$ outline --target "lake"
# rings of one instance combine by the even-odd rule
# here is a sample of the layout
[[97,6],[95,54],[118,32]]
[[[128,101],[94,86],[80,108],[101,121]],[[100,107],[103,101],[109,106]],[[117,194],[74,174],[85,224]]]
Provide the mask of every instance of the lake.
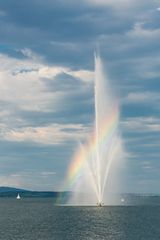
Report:
[[160,206],[136,206],[104,207],[100,208],[96,207],[80,207],[54,206],[54,203],[52,199],[21,199],[19,200],[7,198],[0,198],[0,239],[5,240],[80,240],[101,240],[105,239],[110,240],[156,240],[160,239]]

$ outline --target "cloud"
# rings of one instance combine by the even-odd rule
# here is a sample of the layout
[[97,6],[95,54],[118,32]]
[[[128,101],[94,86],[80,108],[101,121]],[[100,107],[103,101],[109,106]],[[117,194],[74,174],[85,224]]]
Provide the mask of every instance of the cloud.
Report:
[[[9,2],[1,3],[0,5],[3,10],[7,12],[7,16],[2,25],[6,26],[2,29],[1,42],[6,42],[17,48],[24,45],[24,49],[30,48],[41,56],[50,63],[60,63],[66,66],[70,66],[80,68],[89,68],[93,67],[93,64],[88,56],[93,55],[93,50],[99,37],[106,34],[123,33],[131,28],[134,19],[132,19],[134,13],[129,13],[127,19],[118,17],[120,15],[103,8],[103,6],[99,9],[92,6],[93,4],[88,5],[87,1],[83,1],[79,4],[73,1],[69,4],[63,3],[61,6],[59,1],[54,1],[54,4],[49,1],[43,2],[31,1],[27,1],[27,3],[18,3],[14,0],[15,5],[11,6]],[[117,6],[122,6],[121,0],[119,5],[109,1],[109,4]],[[23,53],[28,54],[30,53],[23,50]],[[7,52],[11,55],[11,50]],[[10,40],[10,36],[12,36],[12,40]],[[126,6],[126,3],[122,5]],[[38,38],[38,44],[36,43]]]
[[[52,182],[55,177],[56,173],[55,172],[47,171],[37,172],[39,171],[21,171],[19,172],[13,172],[9,174],[0,174],[0,186],[6,186],[20,188],[28,190],[52,190],[52,191],[56,189],[51,188],[49,182],[48,184],[48,180]],[[41,181],[43,181],[43,183],[41,187],[40,186]]]
[[54,124],[49,126],[43,127],[31,127],[16,129],[5,129],[1,132],[0,137],[1,135],[1,139],[4,139],[8,141],[22,142],[24,141],[31,142],[35,142],[43,144],[58,144],[69,141],[77,141],[84,140],[89,134],[89,128],[82,125],[75,124],[77,125],[68,124],[62,125]]
[[16,50],[19,51],[26,57],[35,61],[40,61],[40,56],[39,56],[32,51],[30,50],[32,49],[27,48],[23,48],[25,49]]
[[87,1],[91,4],[95,4],[97,6],[110,6],[116,8],[125,8],[132,7],[134,4],[129,0],[118,0],[115,2],[111,0],[89,0]]
[[151,104],[154,102],[154,103],[159,101],[160,100],[160,96],[158,92],[130,92],[126,98],[124,98],[123,102],[128,104],[131,103],[136,103]]
[[94,78],[94,74],[93,71],[83,70],[84,69],[80,70],[74,71],[69,71],[67,72],[76,78],[78,78],[84,81],[85,81],[89,82],[87,81],[93,82]]
[[[37,57],[33,59],[31,55],[35,55],[29,49],[25,50],[30,55],[27,55],[27,59],[22,60],[10,57],[4,54],[1,54],[0,59],[0,75],[1,77],[0,82],[1,86],[0,95],[0,101],[9,105],[10,104],[16,111],[20,110],[24,111],[47,112],[56,112],[60,107],[60,101],[62,104],[62,100],[67,93],[67,88],[73,89],[72,86],[76,86],[77,82],[81,88],[77,89],[77,93],[84,89],[84,86],[86,86],[87,82],[92,82],[93,72],[84,70],[73,71],[73,70],[59,66],[50,66],[42,62],[42,60]],[[68,76],[67,84],[65,84],[65,80],[58,79],[57,77],[63,75]],[[49,81],[50,83],[51,91],[46,91],[47,83],[49,88]],[[5,115],[10,113],[3,110],[0,115]],[[76,92],[74,88],[74,92],[70,91],[70,96]],[[59,90],[55,92],[55,90],[59,84]],[[61,81],[65,85],[66,87],[62,87]],[[70,85],[70,79],[72,79],[72,85]],[[75,79],[78,78],[78,80]]]
[[[0,4],[2,10],[7,12],[7,17],[3,23],[5,32],[1,34],[1,42],[7,42],[17,48],[23,45],[23,49],[32,49],[37,54],[50,63],[55,64],[60,64],[64,66],[76,68],[89,69],[93,69],[93,62],[91,59],[91,54],[93,57],[93,51],[98,40],[99,41],[106,46],[102,48],[107,50],[105,52],[106,59],[112,51],[112,57],[115,49],[118,57],[119,55],[115,48],[113,38],[122,40],[123,45],[127,45],[125,33],[130,32],[134,25],[139,22],[149,22],[155,18],[155,12],[150,11],[157,5],[151,1],[133,1],[127,0],[109,1],[82,1],[79,3],[72,1],[68,4],[64,3],[60,5],[60,2],[56,0],[54,3],[48,0],[44,3],[43,1],[27,1],[27,3],[18,3],[14,0],[15,5],[10,5],[9,1]],[[101,40],[105,36],[112,38],[111,43],[107,39]],[[104,8],[104,5],[114,7],[114,10]],[[9,50],[7,54],[13,54],[13,51]],[[123,50],[121,45],[118,43],[116,44]],[[116,7],[119,11],[114,11]],[[27,50],[25,54],[29,54],[28,50]],[[100,7],[96,7],[98,3]],[[127,5],[129,9],[126,11]],[[133,45],[128,45],[132,48]]]
[[[127,33],[128,37],[132,39],[133,40],[134,38],[137,42],[137,40],[141,40],[146,39],[147,42],[152,42],[157,40],[157,39],[160,35],[160,29],[156,28],[158,29],[153,29],[145,28],[145,22],[136,22],[134,25],[133,29]],[[146,42],[145,43],[146,45]]]
[[19,177],[18,174],[16,178],[14,175],[10,175],[4,176],[6,175],[0,175],[0,186],[16,187],[18,188],[21,187],[21,182]]
[[129,130],[139,132],[155,132],[160,131],[160,119],[155,117],[136,117],[132,118],[129,118],[122,122],[122,125],[123,127],[128,129]]
[[47,177],[48,176],[55,175],[57,173],[55,172],[49,172],[45,171],[40,173],[42,174],[42,175]]

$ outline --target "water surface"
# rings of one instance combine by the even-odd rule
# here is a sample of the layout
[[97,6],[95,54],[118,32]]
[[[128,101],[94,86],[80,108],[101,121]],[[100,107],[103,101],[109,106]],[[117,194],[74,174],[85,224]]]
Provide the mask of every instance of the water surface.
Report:
[[13,199],[0,199],[0,239],[5,240],[80,240],[101,240],[105,239],[110,240],[156,240],[160,239],[160,206],[138,206],[104,207],[100,208],[96,207],[60,207],[54,206],[54,203],[52,199],[23,199],[19,200]]

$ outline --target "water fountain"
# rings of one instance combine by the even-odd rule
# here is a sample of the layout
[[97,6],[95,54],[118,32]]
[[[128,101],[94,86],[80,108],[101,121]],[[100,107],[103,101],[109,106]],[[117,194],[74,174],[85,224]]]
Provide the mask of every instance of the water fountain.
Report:
[[[95,120],[94,129],[91,134],[85,143],[81,143],[78,150],[75,155],[69,169],[66,184],[66,190],[73,192],[69,198],[68,204],[75,205],[93,205],[102,206],[107,203],[107,199],[109,199],[109,194],[113,191],[109,188],[110,182],[110,177],[112,172],[114,172],[115,166],[120,160],[123,154],[122,143],[118,128],[119,118],[119,109],[117,100],[113,94],[109,82],[104,73],[103,66],[100,56],[95,54],[95,81],[94,85],[95,93]],[[111,182],[114,180],[111,178]]]

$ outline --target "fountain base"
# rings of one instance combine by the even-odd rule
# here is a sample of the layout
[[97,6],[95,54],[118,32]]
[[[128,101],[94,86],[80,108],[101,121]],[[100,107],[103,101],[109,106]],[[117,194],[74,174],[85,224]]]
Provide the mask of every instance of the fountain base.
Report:
[[97,204],[98,207],[103,207],[104,205],[104,203],[100,202],[98,203]]

